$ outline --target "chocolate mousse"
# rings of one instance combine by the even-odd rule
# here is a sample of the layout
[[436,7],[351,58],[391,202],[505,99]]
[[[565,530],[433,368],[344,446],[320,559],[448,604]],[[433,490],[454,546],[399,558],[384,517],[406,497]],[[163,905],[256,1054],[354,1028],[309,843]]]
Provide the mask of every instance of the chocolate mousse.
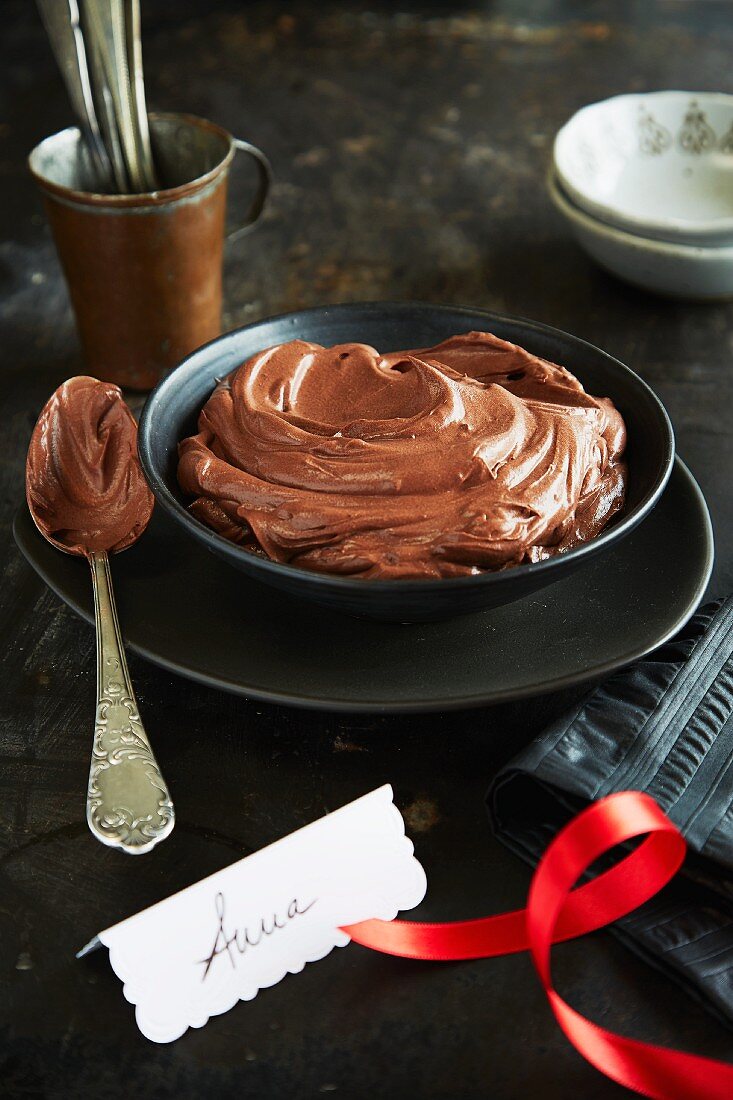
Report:
[[43,408],[32,435],[26,465],[26,492],[30,510],[37,525],[48,539],[67,552],[85,556],[98,551],[120,551],[133,544],[146,528],[152,512],[154,499],[143,476],[137,453],[137,425],[117,386],[84,375],[67,380],[54,393]]
[[623,505],[627,477],[624,420],[608,398],[590,396],[570,372],[489,333],[475,332],[453,337],[431,348],[383,354],[364,344],[350,343],[329,348],[298,340],[256,353],[218,385],[200,413],[197,434],[181,442],[178,475],[181,487],[192,496],[191,513],[218,533],[276,560],[316,571],[369,578],[435,578],[468,575],[542,560],[595,537]]

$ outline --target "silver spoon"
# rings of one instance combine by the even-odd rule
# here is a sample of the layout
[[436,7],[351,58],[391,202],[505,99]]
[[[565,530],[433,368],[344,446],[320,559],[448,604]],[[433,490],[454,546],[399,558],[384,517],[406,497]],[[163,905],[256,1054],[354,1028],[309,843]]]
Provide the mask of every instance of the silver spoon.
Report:
[[105,191],[110,189],[112,178],[112,167],[102,138],[91,89],[86,48],[81,30],[77,0],[35,0],[45,27],[74,111],[76,115],[90,155],[95,175],[94,190]]
[[122,152],[133,193],[144,193],[148,188],[139,155],[139,137],[136,131],[134,118],[133,95],[128,67],[127,35],[125,15],[122,0],[83,0],[83,9],[87,18],[87,30],[93,53],[100,63],[98,78],[104,90],[108,89],[112,101]]
[[124,0],[124,11],[128,70],[131,90],[131,104],[134,128],[141,173],[145,190],[152,191],[158,189],[158,184],[151,144],[146,103],[142,55],[141,22],[140,0]]
[[[104,550],[85,551],[79,543],[79,530],[59,528],[55,521],[58,514],[53,498],[63,492],[57,456],[63,445],[63,403],[76,386],[76,400],[88,408],[95,394],[89,387],[106,385],[89,378],[75,378],[61,386],[44,407],[31,437],[26,468],[26,493],[30,513],[38,530],[53,546],[68,554],[86,556],[92,571],[97,641],[97,699],[95,728],[87,796],[87,819],[91,832],[103,843],[134,855],[148,852],[172,831],[175,821],[173,803],[141,721],[127,665],[112,586],[108,553]],[[130,464],[137,463],[135,422],[116,387],[105,388],[122,407],[121,429],[132,437]],[[90,438],[103,439],[113,430],[108,407],[98,425],[91,425]],[[145,528],[149,514],[121,539],[123,550],[134,543]],[[92,522],[104,524],[103,501],[97,513],[86,507]],[[70,497],[75,520],[85,507]],[[69,438],[77,440],[84,430],[77,425],[70,430]],[[143,477],[138,465],[132,473]]]
[[89,62],[89,69],[93,102],[95,104],[101,132],[112,169],[115,185],[118,193],[125,194],[132,191],[125,162],[114,104],[111,91],[107,84],[103,63],[97,41],[89,26],[89,14],[84,0],[80,0],[81,25]]

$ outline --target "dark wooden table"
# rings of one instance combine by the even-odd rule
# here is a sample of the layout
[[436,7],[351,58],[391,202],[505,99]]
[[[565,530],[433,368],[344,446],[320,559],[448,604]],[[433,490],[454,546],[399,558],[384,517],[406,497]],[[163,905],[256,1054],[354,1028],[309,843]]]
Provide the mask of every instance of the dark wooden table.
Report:
[[[344,1097],[610,1097],[623,1094],[578,1057],[559,1033],[527,957],[445,966],[399,962],[351,946],[165,1048],[142,1039],[104,952],[77,963],[73,952],[100,929],[382,783],[392,782],[431,885],[420,915],[451,920],[522,905],[529,871],[491,838],[482,802],[496,768],[569,701],[556,696],[491,710],[406,718],[348,718],[276,708],[209,691],[134,658],[130,664],[148,727],[176,798],[178,828],[164,846],[143,860],[127,860],[92,840],[83,818],[94,699],[93,633],[46,590],[12,546],[9,523],[22,498],[23,460],[32,422],[51,389],[82,368],[64,283],[23,159],[37,140],[71,121],[64,94],[35,11],[23,0],[5,0],[0,45],[0,259],[3,426],[0,442],[3,558],[0,597],[3,655],[0,745],[0,1094],[15,1097],[311,1097],[331,1092]],[[674,304],[629,289],[597,270],[575,247],[544,196],[543,177],[555,129],[581,104],[624,90],[671,87],[733,91],[733,5],[727,3],[488,1],[479,5],[387,3],[245,4],[239,0],[149,0],[145,5],[145,54],[152,106],[203,113],[268,150],[279,179],[266,222],[256,235],[231,247],[226,260],[226,327],[301,305],[368,298],[415,298],[480,305],[538,319],[584,336],[628,362],[658,390],[672,415],[680,448],[711,504],[719,545],[712,593],[732,590],[733,307]],[[605,1026],[722,1058],[732,1056],[732,1036],[671,984],[601,933],[555,951],[558,986],[577,1008]],[[249,180],[233,182],[233,210],[244,208]]]

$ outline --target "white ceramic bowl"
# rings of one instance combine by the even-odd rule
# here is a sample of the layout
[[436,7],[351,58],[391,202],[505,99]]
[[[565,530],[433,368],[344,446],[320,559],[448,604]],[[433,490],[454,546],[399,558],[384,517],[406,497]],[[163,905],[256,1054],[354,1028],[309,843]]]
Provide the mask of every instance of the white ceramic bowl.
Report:
[[720,93],[665,91],[652,93],[620,95],[585,107],[576,113],[557,134],[554,146],[554,165],[559,181],[574,203],[589,214],[619,228],[641,235],[683,244],[711,245],[733,243],[733,96]]
[[666,296],[697,300],[724,300],[733,298],[733,246],[709,247],[674,244],[639,236],[610,226],[581,210],[563,191],[555,175],[551,173],[548,179],[548,190],[554,205],[568,222],[577,241],[585,251],[603,267],[627,282]]

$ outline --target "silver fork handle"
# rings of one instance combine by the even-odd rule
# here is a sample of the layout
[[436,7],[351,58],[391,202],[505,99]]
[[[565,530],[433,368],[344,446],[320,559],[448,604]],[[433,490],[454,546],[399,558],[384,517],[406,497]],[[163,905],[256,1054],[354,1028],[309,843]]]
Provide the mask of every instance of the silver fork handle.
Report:
[[96,552],[89,557],[93,580],[97,641],[97,710],[87,800],[87,820],[92,833],[103,843],[131,854],[141,854],[150,850],[172,831],[175,819],[173,804],[142,724],[130,679],[114,599],[107,552]]

